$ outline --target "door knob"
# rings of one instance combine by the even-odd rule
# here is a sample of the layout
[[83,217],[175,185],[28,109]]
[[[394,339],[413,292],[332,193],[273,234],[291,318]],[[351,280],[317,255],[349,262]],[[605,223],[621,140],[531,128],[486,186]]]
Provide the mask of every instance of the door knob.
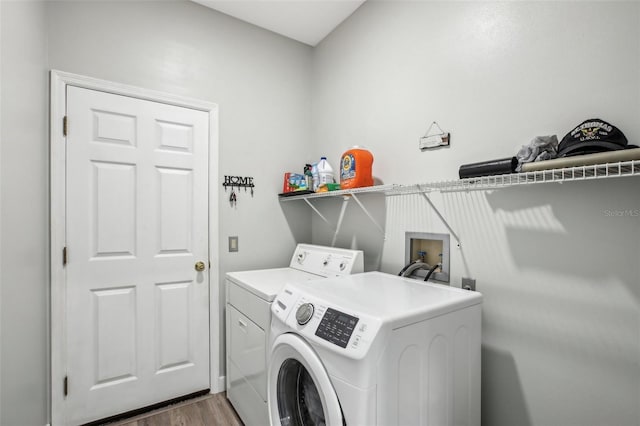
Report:
[[205,263],[201,261],[199,261],[195,263],[195,270],[199,272],[201,272],[205,270]]

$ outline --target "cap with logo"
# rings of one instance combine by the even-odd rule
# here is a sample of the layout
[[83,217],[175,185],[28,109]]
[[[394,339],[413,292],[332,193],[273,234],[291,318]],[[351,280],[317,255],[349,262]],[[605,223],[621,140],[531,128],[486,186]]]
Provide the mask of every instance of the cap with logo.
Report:
[[595,118],[586,120],[567,133],[558,145],[558,157],[562,157],[602,152],[625,149],[628,143],[627,138],[618,128],[603,120]]

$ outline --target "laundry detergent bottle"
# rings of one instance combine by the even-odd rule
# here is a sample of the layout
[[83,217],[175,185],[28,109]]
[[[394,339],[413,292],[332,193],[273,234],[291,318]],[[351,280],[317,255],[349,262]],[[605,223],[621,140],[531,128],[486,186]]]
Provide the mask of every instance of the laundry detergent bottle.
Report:
[[340,189],[348,189],[361,187],[372,186],[373,184],[372,170],[373,156],[370,151],[358,146],[354,146],[343,154],[341,158],[340,169]]

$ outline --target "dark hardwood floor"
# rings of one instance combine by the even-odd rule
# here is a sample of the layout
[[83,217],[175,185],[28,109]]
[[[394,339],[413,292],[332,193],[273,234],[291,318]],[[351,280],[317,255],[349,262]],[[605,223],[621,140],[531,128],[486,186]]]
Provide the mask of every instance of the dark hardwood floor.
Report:
[[110,426],[230,426],[243,426],[242,422],[229,402],[226,398],[226,393],[222,392],[214,395],[207,395],[199,397],[133,417],[108,424]]

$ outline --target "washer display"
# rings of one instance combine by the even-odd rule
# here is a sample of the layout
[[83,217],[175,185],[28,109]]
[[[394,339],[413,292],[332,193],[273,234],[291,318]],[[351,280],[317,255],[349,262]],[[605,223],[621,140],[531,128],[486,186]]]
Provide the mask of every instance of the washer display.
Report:
[[346,314],[330,308],[328,308],[325,313],[315,333],[315,335],[322,338],[345,349],[351,336],[359,319],[357,317]]

